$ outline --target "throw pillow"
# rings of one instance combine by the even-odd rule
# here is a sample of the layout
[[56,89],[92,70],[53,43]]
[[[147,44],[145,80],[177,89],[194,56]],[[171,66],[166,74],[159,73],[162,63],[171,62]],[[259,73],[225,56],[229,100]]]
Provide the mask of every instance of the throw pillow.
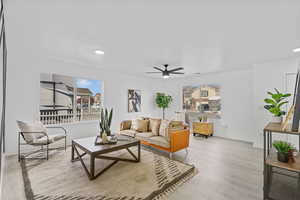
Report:
[[159,135],[167,138],[169,137],[168,132],[168,130],[170,122],[169,120],[162,120],[160,126],[159,131]]
[[138,127],[137,131],[140,132],[147,132],[148,131],[149,121],[147,120],[138,120]]
[[131,120],[125,120],[127,121],[123,121],[121,124],[121,130],[127,130],[131,129],[131,122],[132,124]]
[[149,132],[150,130],[153,134],[158,136],[159,135],[159,131],[161,120],[159,119],[150,119],[149,124]]
[[144,120],[137,119],[133,120],[132,119],[131,129],[139,132],[147,132],[148,130],[148,124],[149,124],[148,120]]
[[135,120],[132,120],[131,126],[131,130],[137,130],[138,128],[138,119],[133,119]]

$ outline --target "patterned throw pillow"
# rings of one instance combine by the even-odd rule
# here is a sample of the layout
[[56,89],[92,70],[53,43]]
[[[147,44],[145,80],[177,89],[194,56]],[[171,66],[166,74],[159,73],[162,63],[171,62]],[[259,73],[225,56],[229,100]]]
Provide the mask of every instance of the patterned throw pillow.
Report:
[[153,134],[158,136],[159,135],[159,131],[161,120],[159,119],[150,119],[149,124],[149,132],[150,130]]
[[135,120],[132,120],[131,126],[131,130],[137,130],[138,128],[138,119],[133,119]]
[[167,138],[169,137],[168,132],[168,130],[170,122],[169,120],[162,120],[160,126],[159,131],[159,135]]

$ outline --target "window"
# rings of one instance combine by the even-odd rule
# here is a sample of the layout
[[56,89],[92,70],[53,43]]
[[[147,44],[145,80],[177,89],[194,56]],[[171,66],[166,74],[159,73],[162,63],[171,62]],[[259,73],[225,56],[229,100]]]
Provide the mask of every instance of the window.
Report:
[[81,78],[75,78],[73,77],[55,74],[41,74],[40,79],[40,119],[42,123],[47,124],[54,124],[69,123],[78,121],[89,120],[95,120],[99,119],[100,115],[100,110],[102,106],[103,93],[102,90],[102,82],[99,80],[93,80]]

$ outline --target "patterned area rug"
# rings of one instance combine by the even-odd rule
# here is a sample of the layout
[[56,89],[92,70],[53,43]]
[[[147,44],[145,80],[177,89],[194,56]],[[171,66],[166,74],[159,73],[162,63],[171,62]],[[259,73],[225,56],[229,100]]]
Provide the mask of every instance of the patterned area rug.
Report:
[[[21,160],[21,164],[23,175],[26,196],[27,200],[134,200],[167,199],[167,195],[172,192],[178,187],[196,174],[194,166],[179,162],[146,150],[141,150],[141,162],[137,163],[119,162],[96,179],[92,181],[89,180],[80,162],[71,162],[70,147],[67,152],[61,151],[52,153],[48,161],[44,160]],[[100,170],[113,161],[99,160],[98,158],[94,168]],[[107,154],[110,156],[121,156],[125,158],[130,158],[128,152],[122,151]],[[88,168],[89,163],[88,156],[85,156],[84,160]],[[133,148],[134,152],[137,150]]]

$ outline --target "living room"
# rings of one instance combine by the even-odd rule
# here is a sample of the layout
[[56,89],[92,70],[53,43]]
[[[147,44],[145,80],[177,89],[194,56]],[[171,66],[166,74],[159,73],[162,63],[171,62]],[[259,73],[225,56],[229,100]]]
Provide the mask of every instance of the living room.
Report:
[[[2,117],[1,130],[1,199],[89,199],[131,199],[272,199],[299,199],[299,179],[290,179],[276,175],[269,183],[264,175],[265,166],[264,153],[264,127],[273,120],[272,115],[265,107],[269,92],[275,93],[275,88],[284,93],[291,94],[283,108],[282,124],[287,118],[291,124],[294,118],[289,115],[289,107],[297,106],[295,89],[300,60],[300,1],[249,1],[241,2],[233,0],[227,2],[217,1],[97,1],[83,2],[19,0],[5,1],[1,3],[4,9],[2,27],[1,42],[2,65],[1,76]],[[128,129],[132,129],[134,123],[142,119],[148,123],[146,132],[150,132],[151,119],[169,120],[167,127],[171,129],[168,135],[180,135],[167,141],[169,146],[165,147],[138,136],[140,131],[134,134],[134,139],[140,141],[138,148],[133,147],[125,157],[118,158],[110,168],[93,180],[89,180],[92,176],[85,169],[91,167],[87,160],[86,166],[80,162],[70,162],[72,152],[81,162],[79,139],[98,136],[101,141],[106,134],[119,135],[124,121],[130,121]],[[47,152],[47,159],[37,160],[42,163],[31,170],[29,166],[38,162],[22,156],[18,162],[19,141],[26,142],[16,121],[31,122],[40,121],[45,127],[62,127],[66,132],[66,150],[56,150]],[[148,171],[154,170],[145,163],[160,163],[162,159],[166,166],[176,165],[181,174],[172,178],[155,188],[150,180],[155,180]],[[68,99],[69,108],[60,113],[48,112],[61,101],[60,96],[64,92]],[[274,136],[272,142],[279,140],[291,143],[298,152],[299,141],[297,136]],[[213,125],[208,135],[194,134],[196,123]],[[109,130],[103,134],[100,122],[109,115],[110,108],[113,112]],[[157,103],[158,93],[171,97],[171,101],[164,110]],[[197,88],[199,97],[186,96],[185,88]],[[215,87],[218,93],[209,100],[208,87]],[[97,171],[107,163],[96,159],[95,167]],[[21,148],[21,153],[37,148],[27,144]],[[218,106],[208,114],[212,101],[218,101]],[[93,98],[82,90],[84,84],[89,88]],[[169,126],[174,121],[181,121],[180,128]],[[46,156],[45,144],[37,156]],[[101,114],[101,108],[108,109],[108,114],[103,118]],[[126,160],[132,154],[135,163],[121,162]],[[83,111],[91,113],[91,109],[97,112],[85,116]],[[96,158],[115,159],[102,156],[96,154]],[[66,185],[79,181],[73,188]],[[50,86],[53,93],[44,93]],[[62,139],[52,144],[64,144]],[[39,174],[49,178],[40,180]],[[49,104],[50,100],[54,102],[50,110]],[[185,103],[194,109],[186,109]],[[205,110],[205,115],[200,113],[201,108]],[[145,167],[145,173],[141,169],[140,164]],[[55,175],[62,177],[55,181]],[[95,103],[97,93],[99,102]],[[84,189],[76,191],[80,186]],[[123,142],[121,138],[117,145]]]

